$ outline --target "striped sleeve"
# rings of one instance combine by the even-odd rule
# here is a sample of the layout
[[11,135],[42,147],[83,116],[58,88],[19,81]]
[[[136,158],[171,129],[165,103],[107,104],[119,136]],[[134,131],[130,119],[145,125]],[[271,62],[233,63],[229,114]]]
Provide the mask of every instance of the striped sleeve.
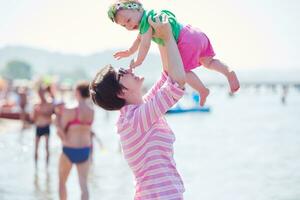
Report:
[[167,76],[166,72],[163,72],[161,75],[161,77],[153,86],[144,96],[145,97],[143,97],[145,101],[149,101],[162,86],[166,81],[168,76]]
[[176,82],[173,82],[169,77],[166,82],[161,88],[157,90],[154,96],[146,102],[138,107],[135,111],[133,117],[134,122],[136,122],[135,126],[140,128],[141,131],[144,132],[148,130],[152,125],[155,122],[163,115],[182,97],[184,93],[184,89],[180,87],[179,86]]

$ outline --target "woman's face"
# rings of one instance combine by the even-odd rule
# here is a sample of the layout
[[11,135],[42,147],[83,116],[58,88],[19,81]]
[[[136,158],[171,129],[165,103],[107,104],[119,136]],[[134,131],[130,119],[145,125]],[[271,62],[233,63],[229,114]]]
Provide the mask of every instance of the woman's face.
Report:
[[132,92],[141,91],[143,82],[144,81],[144,77],[137,76],[129,69],[127,70],[120,68],[118,72],[117,73],[117,79],[121,85],[122,85],[130,92]]

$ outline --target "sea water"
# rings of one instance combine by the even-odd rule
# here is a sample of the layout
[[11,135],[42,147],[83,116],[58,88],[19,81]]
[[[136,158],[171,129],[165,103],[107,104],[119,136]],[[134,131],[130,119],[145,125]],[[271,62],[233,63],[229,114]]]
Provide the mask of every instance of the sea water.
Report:
[[[177,137],[174,146],[176,164],[185,184],[186,191],[184,195],[186,200],[300,200],[300,90],[290,89],[284,105],[281,100],[281,90],[274,91],[267,89],[242,89],[236,96],[229,96],[224,89],[212,88],[211,93],[207,100],[207,104],[212,110],[208,113],[191,113],[171,115],[166,116],[168,122]],[[44,141],[42,140],[40,146],[40,157],[37,170],[34,165],[34,128],[21,132],[21,123],[15,122],[0,133],[0,200],[53,200],[58,199],[58,161],[61,150],[61,144],[55,132],[55,127],[51,128],[50,145],[50,163],[47,169],[45,165]],[[96,116],[93,129],[104,144],[105,148],[101,150],[98,144],[94,141],[94,149],[93,162],[88,181],[91,200],[122,200],[133,199],[134,193],[134,187],[133,176],[120,151],[115,125],[118,112],[107,113],[100,109],[96,109]],[[68,199],[80,199],[80,189],[75,166],[71,172],[67,183]]]

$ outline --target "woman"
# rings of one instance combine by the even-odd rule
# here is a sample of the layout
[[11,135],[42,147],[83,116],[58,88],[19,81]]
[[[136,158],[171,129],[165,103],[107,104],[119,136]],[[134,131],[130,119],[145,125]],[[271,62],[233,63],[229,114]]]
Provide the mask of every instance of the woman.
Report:
[[82,82],[76,85],[75,96],[78,102],[78,106],[74,108],[68,109],[64,109],[63,112],[57,113],[56,125],[57,125],[58,134],[62,141],[63,147],[63,151],[60,157],[59,164],[59,195],[61,200],[65,200],[67,198],[66,187],[66,182],[71,169],[73,164],[76,165],[78,173],[79,178],[79,182],[81,190],[81,200],[87,200],[89,197],[87,185],[87,180],[89,168],[89,158],[91,146],[91,127],[94,117],[94,112],[91,106],[88,101],[89,99],[89,82]]
[[37,168],[37,166],[39,145],[41,137],[45,137],[46,159],[46,165],[48,165],[49,161],[49,144],[50,126],[52,122],[52,115],[54,111],[54,107],[52,102],[52,99],[49,100],[46,96],[47,92],[46,88],[45,88],[41,86],[38,91],[38,95],[40,99],[40,102],[34,105],[33,115],[32,116],[32,120],[36,126],[35,148],[35,164]]
[[145,200],[143,199],[160,200],[183,199],[184,186],[180,176],[177,170],[173,156],[173,144],[176,138],[163,117],[167,110],[173,106],[184,94],[185,74],[181,58],[175,41],[172,35],[170,27],[165,16],[161,21],[157,16],[155,24],[150,18],[149,22],[155,30],[155,36],[164,39],[165,43],[164,48],[166,48],[168,65],[163,67],[169,72],[162,73],[162,77],[153,87],[148,94],[143,97],[142,92],[143,78],[135,76],[131,69],[117,71],[110,66],[107,66],[100,71],[92,82],[90,86],[91,93],[94,103],[107,110],[120,110],[120,115],[117,124],[117,128],[125,158],[134,174],[136,182],[135,193],[135,200]]

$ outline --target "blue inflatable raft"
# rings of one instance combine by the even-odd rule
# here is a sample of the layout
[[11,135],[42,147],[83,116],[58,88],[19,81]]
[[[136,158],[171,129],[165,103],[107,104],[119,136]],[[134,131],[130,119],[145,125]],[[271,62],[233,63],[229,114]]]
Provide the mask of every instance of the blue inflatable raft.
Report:
[[210,112],[210,108],[208,107],[198,107],[188,108],[174,107],[167,111],[167,114],[176,114],[180,113],[195,112]]

